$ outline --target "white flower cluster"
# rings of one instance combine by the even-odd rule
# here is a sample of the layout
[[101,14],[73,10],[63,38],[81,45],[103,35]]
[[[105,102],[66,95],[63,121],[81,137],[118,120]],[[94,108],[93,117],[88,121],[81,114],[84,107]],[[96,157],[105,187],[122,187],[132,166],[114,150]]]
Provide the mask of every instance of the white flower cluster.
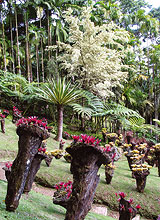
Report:
[[128,50],[127,45],[129,38],[129,33],[112,22],[108,24],[104,24],[101,26],[96,25],[90,20],[90,16],[91,8],[86,8],[82,13],[80,17],[74,16],[72,15],[72,11],[71,9],[67,11],[65,18],[69,25],[69,44],[58,42],[57,43],[59,50],[63,51],[63,55],[58,58],[61,63],[62,67],[67,70],[69,75],[82,85],[84,89],[85,88],[91,91],[99,94],[100,96],[105,97],[113,95],[112,90],[113,87],[121,86],[121,82],[126,79],[128,73],[122,71],[123,64],[122,63],[122,59],[124,56],[126,50]]

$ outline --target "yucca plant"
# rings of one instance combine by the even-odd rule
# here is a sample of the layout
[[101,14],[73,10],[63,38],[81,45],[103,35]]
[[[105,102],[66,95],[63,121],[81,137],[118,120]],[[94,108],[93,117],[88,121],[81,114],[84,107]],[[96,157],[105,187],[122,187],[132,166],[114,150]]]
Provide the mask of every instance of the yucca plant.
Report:
[[78,90],[76,85],[72,86],[71,82],[66,82],[65,78],[58,77],[57,80],[52,80],[54,79],[49,80],[48,83],[43,84],[41,88],[39,88],[40,94],[40,98],[52,104],[56,104],[58,113],[58,133],[56,139],[58,141],[60,141],[62,138],[63,126],[63,110],[65,105],[70,105],[77,101],[81,96],[81,94],[80,90]]

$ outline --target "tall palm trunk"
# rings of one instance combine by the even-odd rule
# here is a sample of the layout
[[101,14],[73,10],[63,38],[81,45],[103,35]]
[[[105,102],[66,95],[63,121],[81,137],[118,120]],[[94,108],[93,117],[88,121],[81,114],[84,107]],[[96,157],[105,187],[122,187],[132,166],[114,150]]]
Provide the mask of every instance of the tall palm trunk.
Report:
[[6,49],[5,36],[5,32],[3,18],[2,21],[2,30],[3,44],[3,52],[4,66],[4,70],[6,73],[7,69],[6,56]]
[[16,5],[15,8],[15,16],[16,30],[17,46],[17,52],[18,66],[18,73],[21,74],[20,58],[19,49],[19,41],[18,37],[19,37],[18,31],[18,27],[17,14]]
[[31,81],[30,70],[30,66],[29,51],[29,40],[28,25],[28,15],[27,8],[25,14],[25,19],[26,33],[26,65],[27,73],[28,81],[30,84]]
[[56,139],[57,141],[61,141],[62,137],[63,127],[63,105],[57,105],[58,117],[58,131]]
[[39,82],[39,55],[38,57],[39,52],[38,48],[38,44],[36,42],[36,68],[37,80],[38,84]]
[[25,17],[25,24],[26,30],[25,28],[26,32],[26,58],[27,72],[28,79],[29,83],[31,82],[30,69],[30,64],[29,49],[29,40],[28,25],[28,14],[26,10]]
[[[51,44],[51,36],[50,23],[50,11],[48,8],[47,12],[47,16],[48,26],[48,46],[52,45]],[[48,60],[52,59],[51,58],[51,52],[52,51],[48,50]]]
[[12,20],[10,16],[10,30],[11,44],[11,49],[12,63],[12,70],[15,75],[15,63],[14,54],[13,41],[13,33],[12,28],[13,28],[12,24]]
[[[40,41],[41,43],[41,59],[42,73],[42,79],[44,83],[44,59],[43,52],[44,54],[43,49],[43,38],[42,36]],[[40,29],[42,27],[41,20],[41,16],[40,19]]]

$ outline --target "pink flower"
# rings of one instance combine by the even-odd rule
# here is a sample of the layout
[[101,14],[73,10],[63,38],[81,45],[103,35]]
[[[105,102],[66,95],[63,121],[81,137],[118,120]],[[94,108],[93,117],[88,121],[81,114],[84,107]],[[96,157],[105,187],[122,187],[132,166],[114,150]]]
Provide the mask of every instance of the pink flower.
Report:
[[105,145],[104,151],[106,152],[110,152],[111,150],[111,149],[110,145],[106,144],[108,145]]
[[142,207],[138,204],[136,207],[136,209],[140,209]]
[[122,198],[125,198],[126,196],[127,195],[123,192],[121,192],[117,194]]
[[118,196],[117,192],[116,194],[115,192],[116,198]]
[[129,212],[132,213],[133,211],[134,210],[130,207],[129,209],[128,207]]
[[133,199],[132,198],[127,201],[131,204],[133,204]]
[[6,164],[5,162],[5,167],[9,169],[12,165],[12,162],[7,162]]

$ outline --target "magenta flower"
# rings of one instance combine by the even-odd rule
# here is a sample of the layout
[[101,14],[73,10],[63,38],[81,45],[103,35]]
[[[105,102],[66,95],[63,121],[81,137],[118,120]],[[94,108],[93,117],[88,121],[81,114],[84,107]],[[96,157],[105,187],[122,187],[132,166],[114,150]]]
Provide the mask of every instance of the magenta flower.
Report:
[[126,196],[127,195],[123,192],[121,192],[117,194],[122,198],[125,198]]
[[129,209],[128,207],[129,212],[132,213],[133,211],[134,210],[130,207]]
[[140,209],[142,207],[138,204],[136,207],[136,209]]
[[72,135],[72,137],[75,143],[79,141],[80,137],[75,135]]
[[127,201],[131,204],[133,204],[133,199],[131,198]]
[[7,162],[6,164],[5,162],[5,167],[9,169],[11,166],[12,168],[12,162]]

